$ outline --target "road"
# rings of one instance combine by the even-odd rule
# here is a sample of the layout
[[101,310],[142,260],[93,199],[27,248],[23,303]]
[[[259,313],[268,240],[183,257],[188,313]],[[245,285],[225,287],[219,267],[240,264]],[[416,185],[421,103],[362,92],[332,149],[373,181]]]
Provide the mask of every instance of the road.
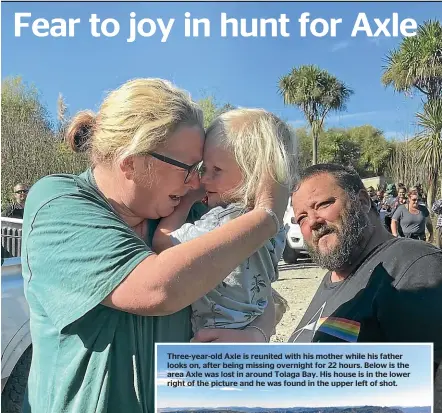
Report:
[[326,272],[326,270],[320,268],[307,260],[297,264],[290,264],[280,263],[279,270],[280,272],[278,281],[272,284],[273,288],[286,299],[290,307],[276,328],[276,334],[272,337],[271,342],[286,342],[301,319],[321,281]]

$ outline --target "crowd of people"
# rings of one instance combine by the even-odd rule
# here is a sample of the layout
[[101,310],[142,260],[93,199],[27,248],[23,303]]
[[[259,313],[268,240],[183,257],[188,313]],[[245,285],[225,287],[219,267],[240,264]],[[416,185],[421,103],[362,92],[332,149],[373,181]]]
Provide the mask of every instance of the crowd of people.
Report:
[[365,187],[355,170],[332,164],[320,164],[298,171],[294,137],[287,123],[263,109],[235,109],[219,116],[205,131],[201,110],[184,91],[162,79],[138,79],[126,83],[107,96],[96,115],[88,110],[75,115],[67,131],[67,140],[73,150],[89,153],[92,165],[81,175],[51,175],[35,183],[27,196],[23,217],[22,265],[26,298],[29,305],[33,355],[24,412],[154,412],[154,346],[158,342],[268,342],[274,333],[284,301],[271,287],[278,278],[278,263],[286,242],[282,222],[289,198],[312,259],[328,271],[298,326],[294,326],[289,342],[434,342],[435,412],[442,412],[442,305],[442,250],[422,240],[422,224],[406,214],[426,216],[416,190],[397,193],[394,184],[386,188],[389,197]]
[[[429,211],[427,207],[426,197],[423,192],[422,185],[419,183],[412,187],[407,188],[403,183],[399,183],[397,187],[394,183],[386,186],[386,189],[380,188],[376,191],[372,186],[366,188],[379,213],[381,219],[386,229],[396,237],[403,237],[422,240],[426,240],[431,243],[434,241],[433,227]],[[441,247],[439,224],[437,224],[438,235],[436,239],[437,246]],[[442,200],[438,200],[433,205],[432,211],[437,214],[437,205]],[[426,235],[426,229],[428,232],[428,238]]]

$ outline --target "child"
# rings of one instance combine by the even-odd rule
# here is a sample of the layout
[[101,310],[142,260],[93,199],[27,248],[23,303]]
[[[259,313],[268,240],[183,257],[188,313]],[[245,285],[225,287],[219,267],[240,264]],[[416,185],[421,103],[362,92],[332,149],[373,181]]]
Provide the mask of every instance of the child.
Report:
[[[205,191],[200,190],[192,191],[182,198],[180,204],[171,215],[161,220],[155,233],[153,241],[154,250],[159,252],[176,244],[188,241],[208,232],[239,216],[254,205],[255,196],[260,179],[265,174],[273,178],[282,184],[292,184],[296,165],[294,153],[294,142],[289,127],[274,115],[262,109],[238,109],[224,113],[215,120],[207,130],[203,157],[204,165],[201,181]],[[282,225],[281,229],[275,237],[271,239],[231,273],[225,279],[220,285],[192,305],[192,322],[194,333],[202,328],[245,328],[257,317],[263,313],[268,303],[268,297],[272,294],[271,283],[278,278],[278,263],[284,250],[286,233]],[[205,192],[210,210],[198,221],[192,224],[184,222],[193,203],[203,198]]]

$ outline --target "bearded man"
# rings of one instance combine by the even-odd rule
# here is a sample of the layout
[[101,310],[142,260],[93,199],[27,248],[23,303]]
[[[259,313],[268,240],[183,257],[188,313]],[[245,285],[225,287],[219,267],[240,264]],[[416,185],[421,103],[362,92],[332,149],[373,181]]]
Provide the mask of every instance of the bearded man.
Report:
[[320,164],[305,169],[292,196],[292,202],[295,218],[299,225],[312,259],[328,271],[312,300],[304,316],[288,341],[295,342],[375,342],[384,343],[393,342],[434,342],[435,402],[433,411],[442,413],[442,251],[427,243],[416,240],[393,237],[380,222],[377,210],[358,175],[354,170],[333,164]]

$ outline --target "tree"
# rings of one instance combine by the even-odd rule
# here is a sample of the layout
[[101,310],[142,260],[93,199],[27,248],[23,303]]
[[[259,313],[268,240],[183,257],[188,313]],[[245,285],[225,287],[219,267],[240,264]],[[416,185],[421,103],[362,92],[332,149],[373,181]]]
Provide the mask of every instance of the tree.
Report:
[[368,172],[372,175],[381,175],[386,167],[392,151],[392,147],[385,138],[382,131],[370,125],[362,125],[364,126],[355,127],[348,129],[349,138],[354,142],[358,142],[360,149],[360,157],[358,161],[358,170]]
[[196,102],[201,108],[203,112],[204,116],[204,128],[207,129],[214,119],[220,115],[230,110],[235,109],[235,107],[229,103],[227,103],[221,106],[217,103],[214,96],[210,95],[203,98]]
[[290,73],[282,77],[279,81],[279,93],[281,94],[286,105],[294,105],[302,110],[310,126],[313,140],[313,164],[316,164],[318,159],[318,140],[324,124],[324,120],[330,112],[345,110],[348,99],[353,94],[352,90],[334,76],[314,65],[295,67]]
[[67,105],[63,96],[60,92],[57,101],[57,109],[58,131],[58,136],[60,140],[63,140],[68,122],[68,118],[69,118],[68,112]]
[[435,190],[437,179],[441,174],[442,145],[440,143],[440,125],[442,121],[441,101],[442,97],[442,24],[437,21],[428,21],[418,27],[416,36],[404,38],[398,49],[391,51],[387,58],[387,64],[381,81],[387,86],[391,85],[399,92],[409,93],[413,88],[425,96],[423,112],[416,114],[419,126],[423,128],[414,141],[414,145],[417,152],[417,158],[421,160],[421,166],[427,174],[426,179],[429,192],[427,200],[429,204],[434,200]]
[[[422,113],[417,113],[418,125],[422,127],[423,129],[414,140],[418,155],[419,162],[423,165],[426,170],[428,177],[428,192],[427,196],[428,202],[430,208],[437,194],[437,189],[436,184],[442,172],[442,98],[431,100],[425,104]],[[442,183],[441,185],[441,195],[442,193]]]
[[87,161],[84,156],[70,152],[64,143],[57,140],[46,108],[42,103],[37,89],[33,86],[26,83],[19,77],[5,79],[2,83],[1,100],[1,109],[2,121],[1,125],[2,143],[1,153],[2,163],[2,205],[8,202],[13,186],[20,182],[32,185],[43,176],[54,173],[78,173],[86,168]]
[[410,93],[413,88],[415,88],[426,96],[427,100],[431,100],[442,96],[442,24],[438,21],[428,21],[418,27],[416,36],[404,38],[401,43],[398,49],[392,50],[386,58],[387,64],[384,68],[384,72],[381,79],[384,86],[391,86],[398,92]]
[[319,143],[320,155],[319,159],[321,163],[336,163],[345,166],[349,166],[358,169],[358,164],[361,154],[360,144],[350,138],[348,130],[332,129],[321,134],[320,142]]

